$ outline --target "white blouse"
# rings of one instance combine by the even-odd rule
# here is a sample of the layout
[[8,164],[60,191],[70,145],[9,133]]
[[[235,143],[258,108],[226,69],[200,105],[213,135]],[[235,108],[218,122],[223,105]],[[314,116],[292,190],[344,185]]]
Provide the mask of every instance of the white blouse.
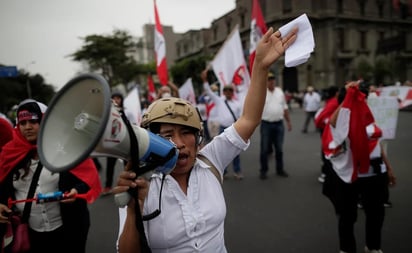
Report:
[[[60,210],[60,205],[58,201],[54,202],[38,203],[32,201],[32,204],[29,221],[30,228],[36,231],[41,232],[52,231],[63,225]],[[45,193],[58,191],[59,174],[50,172],[50,171],[43,167],[39,179],[34,196],[35,196],[39,193]],[[23,178],[13,182],[13,184],[15,191],[16,200],[26,199],[34,173],[37,167],[39,160],[31,160],[30,173]],[[25,203],[18,203],[16,206],[22,214]],[[23,169],[20,169],[20,175],[24,173]]]
[[[145,230],[149,245],[153,253],[160,252],[176,252],[180,253],[189,252],[199,252],[222,253],[226,252],[224,237],[224,221],[226,214],[226,205],[221,184],[205,163],[197,159],[190,174],[187,193],[183,192],[173,177],[167,175],[164,183],[161,201],[161,214],[152,220],[144,222]],[[247,149],[250,142],[245,143],[232,125],[203,148],[200,153],[210,160],[222,176],[225,167],[242,151]],[[159,195],[162,175],[154,174],[151,179],[148,196],[145,201],[143,214],[148,214],[159,208]],[[123,225],[121,221],[119,233]]]

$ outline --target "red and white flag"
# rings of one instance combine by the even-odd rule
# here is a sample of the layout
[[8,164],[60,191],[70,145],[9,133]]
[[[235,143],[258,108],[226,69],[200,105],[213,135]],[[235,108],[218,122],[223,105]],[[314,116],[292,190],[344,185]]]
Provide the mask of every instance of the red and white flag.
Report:
[[179,94],[180,98],[182,98],[188,101],[193,105],[196,106],[196,98],[193,86],[192,79],[190,78],[188,78],[184,84],[179,88]]
[[412,87],[406,86],[387,86],[385,87],[379,88],[379,97],[388,96],[396,97],[399,102],[399,108],[401,109],[409,106],[412,105]]
[[267,27],[264,18],[259,4],[259,0],[252,0],[253,2],[252,12],[251,19],[250,40],[249,56],[249,60],[250,72],[251,73],[255,57],[257,44],[262,37],[267,31]]
[[154,0],[155,23],[154,40],[155,45],[154,45],[156,60],[157,68],[157,72],[159,79],[160,83],[163,85],[167,85],[168,81],[168,72],[166,58],[166,48],[165,39],[163,35],[162,25],[161,24],[156,4],[156,0],[155,2]]
[[148,76],[147,82],[148,84],[148,96],[147,98],[149,102],[152,102],[157,99],[156,89],[155,88],[152,76],[150,73]]
[[228,36],[228,37],[216,55],[211,63],[213,70],[221,85],[220,86],[222,92],[224,85],[234,85],[236,98],[240,100],[242,104],[250,84],[250,77],[245,60],[240,36],[237,25],[232,32]]

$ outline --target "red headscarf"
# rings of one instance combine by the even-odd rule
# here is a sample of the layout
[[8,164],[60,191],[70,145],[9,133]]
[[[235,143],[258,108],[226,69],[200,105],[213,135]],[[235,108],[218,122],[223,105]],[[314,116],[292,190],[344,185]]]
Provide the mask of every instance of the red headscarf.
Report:
[[3,118],[0,117],[0,153],[3,146],[12,139],[13,133],[13,128],[11,124],[7,119]]
[[[3,148],[0,154],[0,184],[4,181],[7,176],[18,163],[27,156],[29,152],[33,151],[37,151],[37,146],[28,142],[20,132],[18,128],[14,128],[13,135],[13,139],[6,144]],[[100,196],[101,188],[100,179],[94,164],[91,159],[87,159],[76,167],[70,170],[71,173],[87,184],[90,188],[86,195],[86,198],[89,203],[91,203]]]

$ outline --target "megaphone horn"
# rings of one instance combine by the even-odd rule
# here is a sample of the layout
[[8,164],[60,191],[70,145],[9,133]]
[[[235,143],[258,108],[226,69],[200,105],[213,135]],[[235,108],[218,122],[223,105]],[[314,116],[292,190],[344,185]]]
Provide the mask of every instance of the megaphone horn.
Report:
[[[178,151],[173,143],[163,138],[135,125],[131,125],[124,116],[114,105],[111,100],[110,87],[104,78],[95,74],[84,74],[70,80],[52,99],[40,125],[38,141],[37,140],[39,158],[44,166],[52,172],[60,172],[72,169],[90,156],[94,157],[105,156],[115,157],[127,160],[131,159],[131,153],[138,154],[138,161],[160,165],[156,167],[157,171],[167,174],[173,170],[178,157]],[[131,152],[134,138],[138,141],[138,152]],[[137,171],[138,176],[148,171]]]

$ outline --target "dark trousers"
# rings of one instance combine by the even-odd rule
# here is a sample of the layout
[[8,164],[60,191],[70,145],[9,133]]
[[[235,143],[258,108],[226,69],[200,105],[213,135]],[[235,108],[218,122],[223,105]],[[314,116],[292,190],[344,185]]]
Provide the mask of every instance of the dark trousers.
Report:
[[316,116],[316,111],[312,112],[308,112],[308,110],[306,113],[306,117],[302,131],[307,132],[309,124],[311,121],[314,122],[315,114]]
[[385,174],[380,174],[375,176],[363,178],[359,178],[353,183],[349,184],[344,182],[335,174],[336,178],[330,180],[329,173],[325,181],[334,180],[335,184],[332,190],[336,192],[329,196],[333,196],[332,203],[334,204],[338,219],[338,229],[340,245],[340,250],[350,253],[356,253],[356,242],[354,234],[354,225],[357,220],[357,214],[358,210],[357,205],[359,198],[362,202],[365,215],[365,236],[366,246],[370,249],[381,249],[381,232],[385,214],[385,210],[383,204],[386,185],[385,184]]
[[203,123],[204,139],[204,140],[207,144],[211,139],[208,128],[207,121],[208,120],[204,120]]
[[268,157],[273,146],[274,147],[276,168],[277,173],[281,173],[284,172],[283,153],[284,132],[285,132],[283,120],[273,122],[263,121],[262,119],[260,129],[260,166],[261,166],[260,170],[261,174],[266,174],[268,170]]
[[65,233],[63,227],[62,227],[50,232],[37,232],[33,230],[29,229],[31,248],[30,252],[35,253],[41,252],[44,253],[54,253],[58,252],[65,253],[74,253],[72,252],[84,253],[86,248],[87,233],[86,231],[86,235],[80,236],[76,235],[72,235]]
[[[321,145],[321,150],[320,152],[322,165],[321,163],[321,173],[325,175],[326,175],[327,166],[328,160],[327,160],[323,151],[323,149]],[[318,130],[320,134],[321,143],[322,141],[323,129],[318,129]]]

